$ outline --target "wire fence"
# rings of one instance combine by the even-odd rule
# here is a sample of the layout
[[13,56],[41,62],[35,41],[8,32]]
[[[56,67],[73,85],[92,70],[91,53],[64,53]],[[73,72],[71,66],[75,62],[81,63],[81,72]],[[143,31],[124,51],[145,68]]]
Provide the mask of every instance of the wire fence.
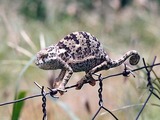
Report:
[[[102,75],[100,74],[93,74],[99,78],[95,81],[99,81],[99,87],[98,91],[99,103],[98,102],[99,107],[97,111],[95,113],[92,119],[93,120],[95,120],[101,110],[102,109],[109,113],[115,120],[119,120],[118,119],[111,111],[104,107],[103,102],[103,98],[102,94],[103,90],[103,80],[105,80],[109,78],[117,76],[121,76],[121,75],[126,77],[130,75],[128,74],[132,74],[134,76],[133,72],[138,71],[144,69],[145,69],[147,77],[147,86],[150,93],[149,94],[142,107],[138,113],[136,117],[136,120],[138,120],[141,114],[146,106],[146,105],[151,97],[151,96],[156,97],[159,101],[160,99],[159,93],[158,95],[157,92],[160,93],[160,91],[156,88],[154,87],[153,82],[151,78],[151,72],[153,71],[153,67],[158,66],[160,65],[160,63],[155,63],[156,59],[156,57],[155,57],[151,65],[147,65],[144,58],[142,59],[143,63],[143,66],[132,70],[128,70],[125,64],[124,71],[119,73],[110,75],[108,76],[102,77]],[[42,104],[43,120],[47,120],[46,99],[47,100],[46,96],[49,95],[54,98],[59,98],[55,95],[59,92],[58,91],[57,89],[52,89],[47,87],[49,91],[50,92],[46,92],[44,88],[44,86],[40,86],[39,84],[35,82],[35,83],[41,90],[41,94],[38,94],[22,98],[23,99],[19,99],[12,101],[8,102],[0,103],[0,106],[9,105],[7,104],[12,104],[23,101],[34,98],[38,97],[42,97]],[[73,88],[77,86],[77,84],[70,86],[64,88],[67,90]],[[88,82],[83,83],[86,84],[90,82]],[[159,83],[160,85],[160,80]]]

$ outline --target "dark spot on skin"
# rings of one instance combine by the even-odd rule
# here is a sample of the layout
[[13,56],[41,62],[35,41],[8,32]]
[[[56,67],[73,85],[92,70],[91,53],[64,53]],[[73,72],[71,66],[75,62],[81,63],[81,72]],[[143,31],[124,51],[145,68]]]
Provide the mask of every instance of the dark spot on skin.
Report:
[[83,35],[84,32],[80,32],[78,33]]
[[71,55],[74,60],[75,58],[75,54],[73,52]]
[[62,42],[60,42],[56,45],[59,46],[60,50],[61,49],[64,47],[64,43]]
[[73,33],[70,34],[65,37],[64,36],[64,40],[70,41],[71,40],[77,40],[77,38],[75,34]]
[[79,40],[75,39],[74,40],[76,44],[79,44]]
[[95,54],[98,54],[99,52],[99,50],[97,48],[95,51]]
[[78,48],[77,48],[76,52],[78,53],[82,51],[82,48],[80,47]]
[[99,49],[100,45],[100,43],[99,41],[96,47],[97,48]]
[[90,40],[86,40],[87,46],[90,47],[90,45],[91,47]]
[[86,47],[88,48],[84,48],[84,49],[86,53],[86,54],[91,53],[91,51],[90,47]]
[[67,52],[65,52],[65,56],[68,57],[69,56]]
[[95,52],[92,52],[92,56],[96,55],[95,54]]
[[98,41],[96,37],[92,36],[94,41],[98,42]]
[[75,48],[75,45],[72,45],[72,48]]
[[71,50],[68,46],[67,48],[67,45],[63,44],[63,42],[60,42],[58,43],[59,49],[64,49],[68,52],[71,52]]
[[105,60],[105,57],[104,56],[100,56],[100,60]]
[[65,38],[64,36],[64,40],[69,40],[70,38],[70,36],[66,36]]
[[89,35],[85,32],[81,32],[81,34],[85,37],[83,38],[89,39]]
[[77,38],[75,34],[71,33],[70,35],[71,39],[76,40],[77,40]]
[[85,37],[87,39],[89,39],[89,35],[86,34]]

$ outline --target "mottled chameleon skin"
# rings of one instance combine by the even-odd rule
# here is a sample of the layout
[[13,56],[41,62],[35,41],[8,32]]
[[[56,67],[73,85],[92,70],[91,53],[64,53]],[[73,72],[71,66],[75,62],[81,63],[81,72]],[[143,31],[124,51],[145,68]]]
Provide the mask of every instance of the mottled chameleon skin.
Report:
[[89,84],[94,85],[94,79],[92,77],[93,72],[94,73],[103,70],[107,70],[114,67],[121,65],[126,59],[130,57],[130,61],[129,61],[131,65],[136,65],[139,61],[140,57],[137,51],[133,50],[129,51],[122,56],[122,57],[117,60],[112,60],[107,54],[102,45],[98,40],[98,39],[89,33],[85,32],[81,31],[83,32],[74,32],[68,35],[62,39],[56,44],[43,49],[37,53],[35,62],[38,67],[42,69],[49,70],[61,69],[61,72],[56,81],[58,84],[58,89],[62,91],[73,73],[74,72],[78,72],[83,71],[87,74],[78,82],[78,87],[76,88],[81,88],[83,84],[87,79],[92,82]]

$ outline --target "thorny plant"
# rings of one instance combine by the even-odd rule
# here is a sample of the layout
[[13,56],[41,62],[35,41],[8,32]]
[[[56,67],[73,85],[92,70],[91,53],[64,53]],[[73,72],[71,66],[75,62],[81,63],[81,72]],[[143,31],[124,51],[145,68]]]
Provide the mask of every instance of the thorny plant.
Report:
[[[156,77],[158,79],[159,79],[158,76],[156,76],[155,72],[153,71],[153,67],[155,66],[159,66],[160,64],[160,63],[155,63],[156,59],[156,56],[153,61],[152,65],[146,65],[144,58],[142,59],[143,61],[144,66],[131,70],[128,70],[125,64],[124,71],[120,73],[114,74],[108,76],[102,77],[101,74],[93,74],[99,78],[95,81],[99,81],[99,87],[98,91],[99,99],[99,108],[93,117],[92,120],[96,120],[95,119],[99,113],[101,109],[103,109],[109,113],[115,120],[118,120],[118,118],[109,110],[103,106],[103,100],[102,96],[103,86],[103,80],[113,77],[122,75],[126,77],[130,74],[132,74],[134,76],[133,72],[138,71],[144,69],[146,70],[147,80],[147,86],[150,93],[149,94],[149,95],[145,101],[143,105],[136,118],[136,120],[138,120],[138,119],[152,95],[158,99],[160,100],[160,97],[156,92],[160,93],[160,92],[157,88],[153,86],[154,82],[151,78],[151,71]],[[42,104],[43,120],[47,120],[46,102],[46,96],[49,95],[54,98],[58,98],[59,97],[55,96],[58,92],[58,91],[59,90],[55,89],[48,88],[49,92],[45,92],[44,87],[43,85],[42,87],[37,83],[35,81],[35,83],[41,90],[41,94],[34,95],[20,99],[13,101],[8,102],[0,103],[0,106],[9,105],[7,104],[12,104],[26,100],[33,98],[42,96]],[[74,85],[70,86],[69,86],[64,89],[69,89],[73,88],[77,86],[77,84]],[[87,82],[83,83],[85,84],[89,83]],[[160,80],[159,83],[160,85]]]

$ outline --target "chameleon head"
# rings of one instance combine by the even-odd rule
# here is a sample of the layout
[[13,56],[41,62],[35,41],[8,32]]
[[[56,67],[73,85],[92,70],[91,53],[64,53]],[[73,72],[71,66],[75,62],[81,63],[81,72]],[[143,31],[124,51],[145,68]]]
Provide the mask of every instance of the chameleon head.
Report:
[[58,69],[60,65],[58,57],[59,53],[57,47],[55,46],[50,46],[46,48],[41,50],[36,54],[36,58],[35,63],[39,68],[46,70],[51,70]]

